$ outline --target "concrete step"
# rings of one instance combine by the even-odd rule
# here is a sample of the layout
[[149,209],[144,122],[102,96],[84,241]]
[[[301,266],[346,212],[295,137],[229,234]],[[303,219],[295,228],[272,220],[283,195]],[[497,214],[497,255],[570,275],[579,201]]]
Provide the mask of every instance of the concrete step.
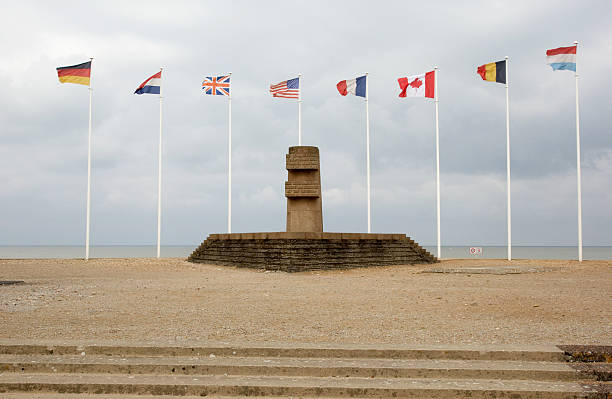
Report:
[[[62,393],[51,393],[47,392],[43,393],[27,392],[5,392],[0,394],[0,398],[5,399],[175,399],[179,398],[184,399],[203,399],[200,395],[196,396],[190,395],[185,396],[151,395],[112,394],[84,394]],[[296,399],[296,397],[290,396],[261,396],[256,399]],[[207,395],[206,399],[236,399],[236,396],[229,396]],[[316,399],[313,397],[308,397],[300,396],[299,399]],[[326,397],[326,399],[334,399],[336,398]]]
[[124,357],[98,355],[0,355],[0,370],[16,373],[83,373],[189,375],[221,375],[345,377],[396,378],[504,379],[548,381],[562,381],[583,380],[587,377],[565,363],[549,362],[466,360],[412,359],[339,358],[231,357]]
[[541,381],[472,379],[408,379],[404,378],[312,377],[244,376],[130,375],[88,374],[50,374],[4,373],[0,375],[0,392],[49,392],[91,394],[183,395],[202,396],[212,395],[240,397],[247,396],[279,396],[413,398],[494,398],[507,397],[515,399],[529,398],[548,399],[586,398],[604,397],[598,395],[596,386],[577,382],[547,382]]
[[536,346],[398,346],[391,347],[358,345],[322,345],[318,344],[284,345],[225,345],[195,346],[109,345],[76,345],[54,344],[47,345],[31,344],[13,344],[0,342],[0,354],[40,354],[77,355],[83,353],[88,355],[131,356],[163,356],[167,357],[186,356],[226,356],[249,357],[332,358],[369,358],[392,359],[435,359],[458,360],[541,361],[564,362],[564,352],[552,345]]
[[[15,392],[5,392],[0,394],[0,398],[5,399],[175,399],[179,398],[184,399],[203,399],[200,395],[196,396],[190,395],[185,396],[151,395],[112,394],[91,394],[53,393]],[[296,399],[296,397],[290,396],[261,396],[256,399]],[[207,395],[206,399],[236,399],[236,396],[227,396]],[[308,397],[300,396],[299,399],[316,399],[313,397]],[[334,399],[336,398],[326,397],[326,399]]]

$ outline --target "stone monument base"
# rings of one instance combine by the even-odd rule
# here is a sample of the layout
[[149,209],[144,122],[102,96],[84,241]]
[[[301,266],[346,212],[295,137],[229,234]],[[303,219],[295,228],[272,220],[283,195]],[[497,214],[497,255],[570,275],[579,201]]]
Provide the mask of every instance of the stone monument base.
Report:
[[319,232],[272,232],[270,233],[249,233],[211,234],[187,259],[191,262],[290,272],[298,272],[312,270],[328,270],[375,266],[381,266],[439,262],[435,257],[407,236],[402,234],[331,233]]

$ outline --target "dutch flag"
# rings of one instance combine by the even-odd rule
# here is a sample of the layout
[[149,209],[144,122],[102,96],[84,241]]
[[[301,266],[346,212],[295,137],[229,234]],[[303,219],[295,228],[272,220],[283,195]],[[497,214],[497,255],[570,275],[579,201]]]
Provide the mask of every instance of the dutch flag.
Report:
[[577,46],[570,46],[568,47],[563,47],[552,49],[546,51],[547,59],[547,63],[555,70],[567,70],[576,71],[576,54]]
[[135,91],[134,94],[139,94],[139,95],[147,93],[148,94],[160,94],[161,78],[161,71],[146,79]]

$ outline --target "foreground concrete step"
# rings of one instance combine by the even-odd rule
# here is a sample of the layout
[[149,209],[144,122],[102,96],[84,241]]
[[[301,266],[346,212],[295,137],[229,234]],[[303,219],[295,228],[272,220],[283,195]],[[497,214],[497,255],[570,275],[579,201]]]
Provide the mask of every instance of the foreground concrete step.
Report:
[[555,346],[549,345],[527,347],[507,346],[398,346],[391,347],[369,346],[354,346],[346,345],[338,346],[314,344],[310,345],[256,345],[248,346],[226,345],[196,346],[156,346],[138,345],[126,346],[104,345],[29,345],[0,343],[0,354],[43,354],[72,355],[85,353],[89,355],[136,356],[163,356],[167,357],[184,356],[210,356],[265,357],[348,358],[416,359],[480,360],[548,361],[553,362],[564,362],[564,352]]
[[[113,394],[81,394],[37,393],[28,392],[26,393],[1,393],[1,398],[4,399],[175,399],[179,398],[184,399],[203,399],[200,395],[196,396],[190,395],[186,396],[150,395]],[[207,395],[206,399],[236,399],[236,396],[227,396]],[[290,396],[277,396],[271,397],[268,396],[264,397],[258,397],[258,399],[296,399],[296,397]],[[316,399],[313,397],[308,397],[300,396],[299,399]],[[326,397],[326,399],[334,399],[336,398]]]
[[197,357],[116,357],[93,355],[85,356],[63,355],[0,355],[0,369],[7,372],[40,373],[100,373],[123,374],[236,375],[342,377],[427,378],[441,378],[500,379],[566,381],[588,379],[593,377],[582,374],[566,363],[539,362],[462,360],[397,359],[285,358]]
[[[184,395],[180,396],[156,395],[142,395],[120,394],[69,394],[47,393],[2,393],[1,399],[178,399],[202,399],[202,396]],[[320,397],[290,396],[260,396],[256,399],[315,399]],[[233,396],[229,396],[207,395],[206,399],[236,399],[239,397]],[[324,399],[338,399],[340,398],[326,397]],[[431,399],[429,398],[420,398],[423,399]]]
[[262,396],[302,396],[404,398],[488,398],[509,397],[515,399],[529,398],[548,399],[589,398],[605,397],[598,394],[596,386],[572,382],[543,382],[512,380],[405,379],[362,378],[302,377],[198,376],[119,375],[97,374],[27,374],[5,373],[0,375],[0,392],[29,391],[38,392],[42,391],[66,393],[177,395]]

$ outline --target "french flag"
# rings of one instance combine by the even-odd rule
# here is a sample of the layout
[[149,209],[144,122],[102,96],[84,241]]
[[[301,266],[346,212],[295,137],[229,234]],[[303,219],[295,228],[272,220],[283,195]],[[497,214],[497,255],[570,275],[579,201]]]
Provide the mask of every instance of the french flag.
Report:
[[547,59],[547,64],[551,66],[555,70],[567,70],[576,71],[576,54],[577,46],[571,46],[567,47],[563,47],[552,49],[546,51]]
[[134,94],[160,94],[161,78],[161,71],[150,77],[146,80],[135,90]]
[[346,96],[347,94],[351,94],[362,97],[366,97],[366,84],[367,86],[366,75],[352,79],[340,81],[337,85],[337,89],[342,96]]

